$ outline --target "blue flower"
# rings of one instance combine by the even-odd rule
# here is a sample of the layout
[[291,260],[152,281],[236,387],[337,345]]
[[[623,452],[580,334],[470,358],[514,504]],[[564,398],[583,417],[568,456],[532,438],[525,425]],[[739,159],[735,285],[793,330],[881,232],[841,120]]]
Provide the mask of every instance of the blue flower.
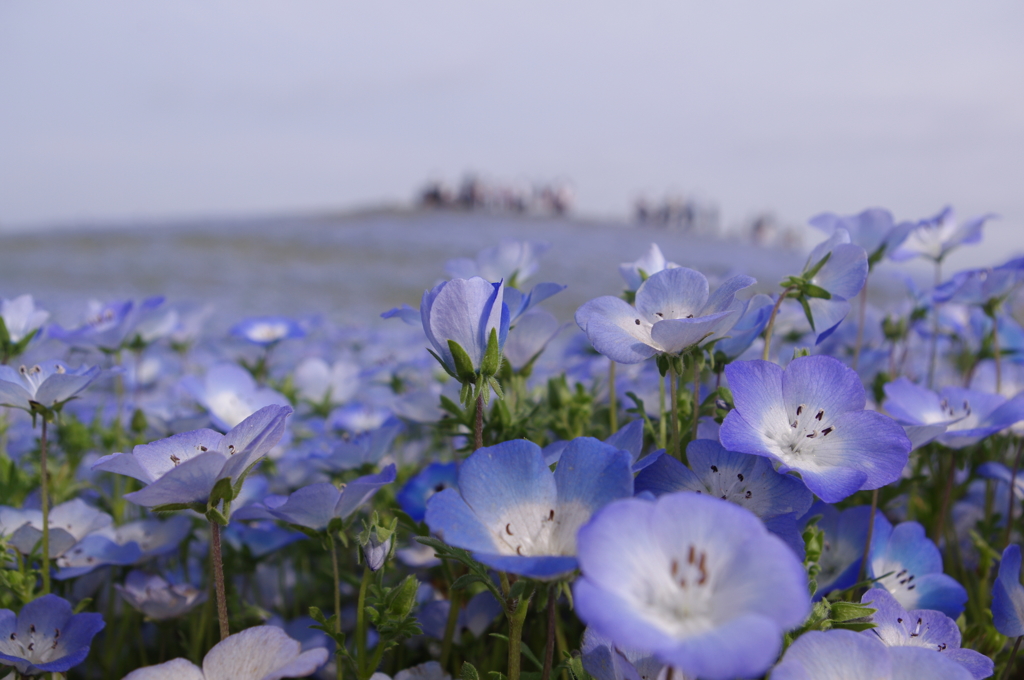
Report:
[[920,256],[940,263],[950,251],[960,245],[980,242],[984,223],[996,215],[988,214],[973,218],[962,225],[958,225],[952,207],[946,207],[935,216],[918,222],[910,232],[902,245],[892,253],[892,260],[903,261]]
[[876,638],[888,647],[919,647],[937,651],[968,669],[976,680],[987,678],[993,674],[994,665],[992,660],[976,651],[960,648],[961,634],[955,621],[940,611],[922,609],[907,611],[886,589],[872,588],[862,596],[861,602],[877,610],[870,618],[876,627],[862,632],[862,635]]
[[1024,588],[1021,584],[1021,550],[1019,545],[1011,544],[1004,550],[999,566],[998,575],[993,585],[991,610],[995,627],[1002,634],[1008,637],[1018,637],[1024,635]]
[[813,502],[813,496],[798,478],[777,473],[769,460],[763,457],[728,451],[717,441],[699,439],[689,443],[686,450],[689,469],[672,456],[660,454],[654,462],[640,472],[635,481],[635,493],[648,491],[657,496],[678,491],[688,491],[706,494],[729,501],[746,508],[759,517],[770,531],[781,538],[802,558],[805,545],[795,519],[807,512]]
[[867,255],[863,247],[850,243],[850,236],[844,228],[838,228],[829,238],[815,247],[810,254],[804,269],[807,273],[827,256],[827,262],[809,279],[810,283],[829,292],[830,298],[812,297],[808,300],[809,318],[816,336],[816,344],[820,343],[832,333],[849,313],[850,305],[848,301],[857,295],[865,285],[869,271]]
[[598,352],[617,362],[626,364],[639,363],[659,353],[678,354],[693,347],[700,346],[726,336],[746,310],[747,301],[737,299],[737,294],[753,285],[756,281],[749,276],[737,275],[725,281],[713,294],[709,294],[709,283],[702,273],[687,268],[679,267],[660,271],[644,281],[636,293],[635,308],[621,299],[613,296],[603,296],[587,302],[576,311],[575,320]]
[[1000,395],[966,388],[946,387],[936,393],[913,383],[904,376],[885,385],[884,389],[887,399],[882,405],[896,420],[908,426],[929,427],[934,430],[937,441],[952,448],[962,448],[973,444],[1024,419],[1024,393],[1010,399]]
[[[869,506],[860,506],[845,509],[841,512],[832,505],[819,501],[813,505],[801,521],[817,516],[822,516],[816,525],[824,531],[824,541],[819,561],[818,589],[815,597],[819,598],[834,590],[844,590],[852,586],[857,582],[865,548],[870,511]],[[874,536],[877,536],[881,526],[888,523],[881,513],[876,513]]]
[[247,318],[235,325],[230,331],[231,335],[241,338],[255,344],[266,347],[274,345],[285,339],[295,339],[305,337],[306,333],[299,324],[290,318],[282,316],[261,316]]
[[616,646],[649,650],[657,659],[689,676],[710,680],[725,680],[762,675],[775,660],[782,646],[783,632],[800,625],[810,611],[806,572],[792,550],[773,534],[749,511],[716,498],[690,493],[668,494],[653,502],[640,499],[628,499],[610,504],[579,531],[579,561],[582,575],[573,586],[575,605],[579,617],[599,634],[611,640]]
[[180,658],[157,665],[138,669],[125,676],[124,680],[262,680],[305,677],[313,673],[329,659],[329,651],[322,646],[302,652],[302,644],[287,635],[286,631],[274,626],[256,626],[227,637],[212,648],[205,656],[201,669],[185,659]]
[[396,495],[396,499],[403,511],[411,517],[415,522],[421,522],[425,519],[427,501],[435,494],[450,488],[457,487],[458,479],[457,466],[455,462],[448,463],[431,463],[409,480]]
[[100,458],[91,469],[130,476],[148,485],[144,489],[124,495],[126,499],[145,507],[206,504],[215,484],[222,479],[232,479],[233,497],[237,495],[246,475],[277,443],[284,432],[286,419],[293,412],[289,406],[265,406],[224,435],[211,430],[200,430],[183,433],[148,444],[136,446],[131,453],[116,453]]
[[0,348],[7,346],[8,351],[15,348],[20,344],[26,343],[49,317],[49,312],[36,308],[32,295],[23,295],[11,300],[5,299],[0,300]]
[[538,241],[529,241],[507,238],[501,240],[498,245],[480,250],[475,261],[468,258],[457,258],[448,261],[445,266],[447,273],[454,278],[465,278],[480,277],[493,282],[508,280],[510,286],[517,286],[534,274],[539,266],[539,258],[550,248],[550,244]]
[[220,363],[211,367],[202,379],[195,376],[187,376],[182,380],[182,384],[195,400],[208,411],[213,424],[220,429],[225,430],[231,429],[260,409],[272,405],[289,406],[288,399],[278,392],[269,388],[259,386],[248,371],[235,364],[229,363]]
[[37,675],[54,672],[63,673],[82,662],[88,655],[92,639],[104,626],[103,617],[97,613],[73,614],[70,602],[49,593],[25,605],[17,616],[10,610],[0,609],[0,663],[13,666],[23,675]]
[[318,531],[325,530],[334,518],[345,519],[366,502],[382,487],[395,481],[397,468],[392,463],[379,473],[358,478],[341,489],[330,483],[313,484],[302,488],[287,496],[269,496],[260,503],[254,503],[236,511],[232,517],[239,520],[262,519],[274,519]]
[[869,208],[855,215],[841,216],[831,213],[822,213],[810,219],[810,224],[830,234],[840,229],[844,229],[848,232],[851,242],[863,248],[869,256],[869,262],[873,264],[885,258],[901,245],[914,226],[911,222],[895,224],[892,214],[887,210],[879,208]]
[[[479,276],[469,279],[455,279],[441,283],[423,294],[420,310],[424,332],[434,348],[435,355],[447,371],[461,381],[473,380],[468,371],[481,371],[492,330],[496,335],[499,352],[504,345],[510,322],[509,309],[503,302],[504,285],[500,282],[492,284]],[[470,363],[469,367],[458,366],[449,343],[455,343],[463,350]]]
[[598,633],[595,629],[589,627],[585,630],[581,646],[582,662],[585,670],[596,680],[656,680],[665,664],[658,660],[650,651],[616,645],[609,639]]
[[178,316],[175,310],[163,306],[164,297],[149,297],[137,305],[132,300],[116,301],[105,304],[91,303],[85,323],[77,328],[68,330],[56,324],[48,328],[48,335],[76,347],[94,347],[107,352],[117,351],[127,346],[146,345],[173,332],[178,327]]
[[914,647],[887,647],[877,640],[848,630],[835,629],[827,631],[810,631],[800,636],[787,650],[781,661],[772,671],[770,680],[909,680],[973,680],[971,673],[962,666],[946,656],[930,650]]
[[519,318],[511,328],[510,334],[504,348],[504,354],[514,370],[521,370],[535,360],[546,347],[551,340],[566,327],[548,312],[539,309],[531,311]]
[[619,264],[619,272],[626,282],[628,291],[637,291],[646,279],[662,270],[679,267],[679,265],[671,262],[667,262],[658,245],[652,243],[648,251],[634,262]]
[[549,470],[539,446],[527,440],[514,440],[479,449],[461,464],[458,474],[458,489],[447,489],[433,496],[427,503],[426,522],[446,543],[472,551],[477,560],[496,569],[535,578],[551,579],[576,569],[576,532],[595,511],[615,499],[630,497],[633,492],[630,454],[591,438],[579,438],[571,441],[563,453],[554,474]]
[[0,405],[17,408],[30,412],[38,410],[59,411],[67,401],[73,398],[91,384],[100,373],[99,367],[81,367],[77,369],[70,369],[61,361],[48,361],[30,366],[21,365],[17,369],[6,365],[0,365]]
[[963,611],[967,596],[966,590],[954,579],[944,573],[941,553],[932,541],[925,536],[924,528],[917,522],[904,522],[894,527],[886,520],[876,524],[871,546],[868,575],[876,580],[876,587],[884,588],[906,609],[926,609],[937,610],[955,619]]
[[114,588],[130,605],[150,619],[159,621],[180,617],[207,599],[207,591],[186,583],[171,583],[158,575],[150,575],[134,569],[128,575],[124,584],[114,584]]
[[860,489],[877,489],[898,479],[908,459],[911,443],[901,427],[889,417],[865,409],[866,395],[858,374],[835,359],[824,355],[796,358],[784,370],[776,364],[763,361],[733,362],[725,370],[736,408],[724,419],[720,434],[722,444],[729,450],[768,457],[780,465],[779,472],[798,471],[809,489],[826,502],[838,502]]

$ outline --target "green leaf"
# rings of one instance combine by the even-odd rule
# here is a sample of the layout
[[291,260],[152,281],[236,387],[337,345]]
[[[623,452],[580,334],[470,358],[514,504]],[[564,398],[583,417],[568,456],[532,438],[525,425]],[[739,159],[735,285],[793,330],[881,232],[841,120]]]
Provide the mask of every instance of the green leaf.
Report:
[[501,351],[499,345],[497,330],[496,328],[492,328],[489,336],[487,345],[481,366],[481,374],[488,377],[494,376],[500,368],[501,360]]
[[454,581],[450,587],[453,590],[458,590],[466,588],[474,583],[482,583],[488,580],[479,575],[470,573],[461,576]]
[[815,326],[812,313],[807,299],[808,298],[800,296],[799,301],[804,311],[806,317],[811,327],[812,331],[816,332]]
[[468,354],[456,341],[449,339],[447,342],[453,359],[455,372],[457,379],[465,383],[470,383],[475,381],[476,377],[476,372],[471,359]]
[[415,576],[409,575],[399,586],[397,594],[391,607],[391,611],[400,619],[406,618],[411,612],[414,605],[419,583]]
[[460,680],[480,680],[479,673],[473,664],[464,661],[460,673]]

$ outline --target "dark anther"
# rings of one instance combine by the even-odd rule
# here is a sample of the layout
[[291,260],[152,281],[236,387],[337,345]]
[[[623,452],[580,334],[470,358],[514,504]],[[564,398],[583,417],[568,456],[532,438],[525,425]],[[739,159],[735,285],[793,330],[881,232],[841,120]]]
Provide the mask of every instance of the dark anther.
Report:
[[688,563],[692,565],[696,560],[696,556],[695,549],[692,544],[689,548],[688,559]]
[[506,525],[506,533],[511,536],[513,534],[510,528],[510,523],[509,523],[507,524]]
[[824,413],[824,411],[823,410],[819,410],[815,417],[816,420],[821,421],[823,417]]
[[201,446],[199,447],[202,452],[204,452],[208,451],[208,448],[204,446]]
[[554,509],[551,509],[549,515],[548,519],[549,521],[553,521],[555,516],[555,513]]
[[806,435],[806,438],[814,439],[817,435],[817,432],[816,431]]
[[663,313],[659,312],[655,314],[659,317],[661,318],[665,318],[664,317]]
[[444,483],[439,483],[434,487],[434,491],[438,493],[444,490],[445,490],[446,487]]
[[523,555],[522,551],[522,547],[520,544],[516,549],[517,554],[521,556]]
[[898,617],[897,622],[901,624],[903,623],[903,619]]
[[638,319],[635,319],[635,323],[636,325],[640,325],[640,319],[636,318]]
[[690,314],[685,317],[685,318],[690,319],[694,318],[694,315],[692,314]]
[[33,634],[36,632],[36,628],[34,624],[31,624],[30,627],[30,633],[34,633]]
[[10,636],[11,641],[16,639],[16,634],[12,632]]
[[698,581],[698,585],[703,585],[707,578],[707,573],[705,565],[706,553],[702,552],[700,558],[699,562],[698,567],[700,573],[700,577]]
[[916,584],[915,584],[908,586],[908,590],[913,590],[916,586]]
[[717,473],[718,471],[718,470],[717,466],[713,465],[712,464],[711,469],[712,471]]
[[799,405],[796,411],[796,415],[798,416],[802,414],[803,406],[804,405]]
[[738,473],[737,476],[740,482],[744,481],[744,476],[741,474],[743,473]]
[[822,436],[826,436],[831,433],[834,429],[834,427],[830,426],[825,428],[822,431]]
[[671,563],[671,574],[673,577],[677,576],[679,567],[677,560],[673,559]]
[[746,499],[750,499],[752,497],[752,493],[749,489],[748,491],[746,491],[745,497]]
[[28,645],[27,648],[28,651],[33,651],[34,649],[34,642]]

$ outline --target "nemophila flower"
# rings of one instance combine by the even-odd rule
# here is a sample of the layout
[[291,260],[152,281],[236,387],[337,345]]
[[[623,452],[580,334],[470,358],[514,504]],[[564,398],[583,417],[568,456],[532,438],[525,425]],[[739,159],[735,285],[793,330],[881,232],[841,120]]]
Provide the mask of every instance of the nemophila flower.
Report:
[[1024,635],[1024,588],[1021,584],[1021,550],[1019,545],[1011,544],[1003,552],[999,566],[997,578],[993,584],[991,609],[993,617],[993,622],[998,632],[1008,637],[1018,637]]
[[954,303],[983,306],[992,302],[1001,302],[1019,285],[1024,274],[1024,259],[1017,258],[999,267],[972,269],[959,272],[935,288],[932,294],[933,300],[937,303]]
[[901,246],[892,253],[891,258],[900,262],[920,256],[940,263],[950,251],[960,245],[980,242],[984,223],[996,215],[988,214],[974,218],[958,226],[952,207],[946,207],[934,217],[920,221],[914,226]]
[[435,494],[450,488],[457,487],[458,474],[456,462],[447,463],[430,463],[408,481],[396,495],[396,499],[401,509],[415,521],[420,522],[425,519],[427,501]]
[[334,518],[345,519],[369,500],[382,487],[395,481],[397,468],[392,463],[379,473],[364,476],[350,482],[341,489],[330,483],[320,483],[301,488],[288,496],[269,496],[260,503],[251,504],[235,512],[234,518],[239,520],[258,519],[278,520],[317,531],[325,530]]
[[[622,426],[619,430],[605,439],[604,443],[630,454],[634,473],[654,460],[653,454],[640,461],[640,456],[642,452],[643,442],[644,420],[635,420]],[[544,462],[549,466],[558,462],[562,454],[572,440],[557,440],[543,448]]]
[[539,258],[550,248],[550,244],[544,242],[519,240],[506,238],[501,240],[498,245],[481,250],[475,260],[467,258],[450,259],[445,266],[445,270],[451,277],[467,279],[475,277],[480,277],[493,282],[504,280],[508,281],[510,286],[517,286],[534,274],[539,266]]
[[[430,661],[403,670],[396,673],[393,680],[452,680],[451,677],[437,661]],[[392,680],[392,677],[380,672],[376,672],[371,676],[370,680]]]
[[0,663],[12,666],[22,675],[38,675],[56,672],[64,673],[84,660],[88,654],[92,639],[104,626],[103,617],[97,613],[73,614],[71,604],[56,595],[49,594],[25,604],[18,615],[7,609],[0,610]]
[[961,634],[955,621],[939,611],[924,609],[908,611],[886,590],[873,587],[862,596],[861,602],[869,605],[877,611],[869,617],[876,627],[862,632],[865,636],[874,637],[888,647],[919,647],[939,652],[969,670],[974,678],[980,680],[993,675],[994,665],[991,659],[973,650],[960,648]]
[[376,464],[389,452],[395,439],[404,429],[402,422],[393,417],[388,417],[382,424],[368,431],[353,430],[360,433],[336,444],[331,452],[319,462],[319,466],[334,471],[342,471],[357,468],[367,464]]
[[915,225],[911,222],[895,223],[892,214],[887,210],[879,208],[870,208],[854,215],[842,216],[832,213],[822,213],[810,219],[810,224],[830,234],[840,229],[844,229],[848,232],[851,242],[863,248],[868,253],[870,265],[876,263],[888,256],[903,243],[910,231]]
[[529,312],[520,317],[510,329],[510,333],[504,347],[504,354],[514,370],[521,370],[535,360],[546,347],[551,340],[567,326],[561,324],[551,313],[538,309]]
[[896,420],[906,425],[917,426],[945,425],[945,432],[937,436],[937,441],[952,448],[961,448],[974,444],[991,435],[1024,420],[1024,392],[1011,399],[998,394],[984,392],[967,388],[945,387],[937,393],[915,384],[906,378],[902,377],[885,385],[886,399],[883,406]]
[[781,651],[783,633],[803,622],[810,610],[806,573],[794,553],[747,510],[717,498],[690,493],[668,494],[653,502],[639,499],[628,499],[610,504],[579,530],[579,562],[582,575],[573,586],[576,612],[586,624],[618,646],[650,650],[658,660],[694,677],[719,680],[762,675]]
[[77,328],[65,329],[58,325],[49,327],[48,335],[76,347],[94,347],[107,352],[113,352],[128,346],[143,346],[168,335],[176,328],[178,322],[177,311],[163,305],[164,297],[149,297],[137,305],[132,300],[116,301],[104,304],[93,301],[89,303],[85,322]]
[[94,381],[101,371],[99,367],[80,367],[76,369],[68,368],[64,362],[56,361],[47,361],[29,366],[21,365],[16,368],[11,366],[0,365],[0,405],[17,408],[30,412],[41,410],[52,411],[59,411],[67,401],[74,398]]
[[214,425],[220,429],[228,430],[236,426],[257,411],[270,405],[290,406],[287,398],[278,392],[269,388],[259,386],[248,371],[238,365],[230,363],[220,363],[211,367],[203,378],[190,375],[182,379],[182,384],[196,401],[207,410]]
[[117,527],[109,524],[87,535],[58,558],[56,563],[58,568],[55,579],[62,580],[78,577],[105,565],[127,565],[136,564],[176,550],[181,542],[191,532],[192,524],[190,518],[178,515],[163,521],[158,519],[140,520]]
[[[824,531],[824,540],[819,561],[820,571],[817,577],[818,586],[816,598],[820,598],[832,591],[848,589],[857,583],[867,538],[870,510],[869,506],[857,506],[840,511],[832,505],[819,501],[812,506],[802,520],[807,520],[815,516],[820,516],[817,526]],[[875,515],[875,531],[872,536],[877,536],[881,526],[887,522],[880,512]]]
[[691,269],[680,267],[659,271],[643,282],[636,294],[635,307],[617,297],[603,296],[587,302],[576,311],[575,320],[598,352],[619,363],[638,363],[660,353],[677,354],[725,336],[746,310],[746,300],[737,299],[737,294],[755,284],[754,278],[741,275],[727,279],[713,294],[709,294],[709,284],[703,274]]
[[510,323],[516,323],[518,319],[541,302],[564,290],[566,286],[561,284],[551,283],[541,283],[534,286],[528,293],[524,293],[511,286],[505,286],[503,294],[503,300],[509,310]]
[[635,493],[648,491],[657,497],[669,493],[687,491],[708,495],[726,500],[746,508],[759,517],[770,531],[780,537],[802,558],[804,551],[804,543],[795,519],[807,512],[813,502],[813,495],[797,477],[777,473],[767,458],[727,450],[718,441],[698,439],[689,443],[686,450],[689,468],[671,456],[660,454],[654,462],[640,472],[635,481]]
[[633,484],[629,454],[591,438],[579,438],[571,441],[562,454],[555,472],[551,472],[539,447],[528,440],[513,440],[479,449],[462,463],[458,472],[458,489],[447,489],[431,497],[427,504],[426,522],[446,543],[472,551],[476,559],[496,569],[535,578],[550,579],[569,573],[576,568],[576,532],[595,511],[615,499],[632,496]]
[[[459,643],[463,629],[469,632],[478,639],[502,612],[502,606],[489,591],[485,590],[471,597],[458,614],[456,628],[453,637],[455,643]],[[417,612],[417,618],[421,625],[424,634],[440,640],[444,638],[451,605],[451,601],[446,599],[435,599],[424,602],[422,600]]]
[[619,264],[619,271],[626,283],[628,291],[637,291],[647,278],[665,269],[678,268],[678,264],[666,261],[665,257],[657,244],[652,243],[648,251],[634,262]]
[[[611,639],[603,636],[590,626],[585,630],[581,646],[582,662],[585,671],[597,680],[657,680],[665,664],[660,661],[649,651],[616,645]],[[673,677],[679,680],[687,680],[675,673]]]
[[[54,506],[49,513],[49,556],[53,559],[62,555],[86,537],[109,526],[114,519],[109,515],[77,498]],[[10,545],[27,556],[39,547],[42,536],[43,521],[41,511],[37,509],[5,509],[0,514],[0,522],[13,528],[10,534]]]
[[[244,550],[257,559],[274,553],[286,546],[305,538],[304,534],[283,528],[271,521],[258,521],[250,522],[232,521],[222,532],[223,540],[240,552]],[[238,519],[233,513],[232,519]]]
[[787,650],[781,661],[772,671],[770,680],[918,680],[925,678],[932,680],[972,680],[973,676],[967,669],[946,656],[929,650],[915,647],[887,647],[876,639],[847,630],[834,629],[827,631],[810,631],[800,636]]
[[36,308],[31,295],[23,295],[11,300],[5,299],[0,300],[0,357],[5,361],[10,357],[20,354],[36,332],[49,317],[49,312]]
[[868,576],[876,579],[876,587],[884,588],[906,609],[926,609],[937,610],[955,619],[963,611],[967,596],[966,589],[954,579],[944,573],[941,553],[932,541],[925,536],[924,528],[918,522],[903,522],[894,527],[886,520],[876,524],[871,544]]
[[810,490],[827,502],[838,502],[860,489],[877,489],[898,479],[908,459],[911,443],[901,427],[889,417],[866,409],[866,394],[859,375],[836,359],[824,355],[796,358],[784,370],[776,364],[763,361],[731,362],[725,370],[736,408],[727,415],[720,432],[721,443],[729,450],[769,457],[779,465],[779,472],[797,471]]
[[728,335],[715,342],[714,349],[716,353],[720,352],[730,359],[735,359],[739,357],[752,345],[755,340],[765,329],[770,318],[774,304],[771,298],[763,294],[758,294],[749,301],[746,311],[728,333]]
[[[1006,465],[996,461],[989,461],[979,466],[975,471],[975,475],[980,478],[996,480],[1003,483],[997,487],[997,493],[1001,490],[1006,491],[1012,487],[1014,494],[1017,498],[1024,498],[1024,471],[1018,471],[1016,478]],[[1003,504],[997,507],[1003,509],[1003,515],[1009,498],[1005,496]]]
[[103,457],[92,466],[93,470],[126,475],[147,484],[146,488],[124,495],[126,499],[145,507],[206,504],[216,483],[223,479],[231,480],[232,498],[237,495],[246,474],[277,444],[284,432],[287,418],[292,412],[291,407],[272,405],[260,409],[223,435],[208,429],[187,432],[148,444],[136,446],[131,453],[116,453]]
[[294,382],[299,397],[315,404],[325,403],[341,405],[356,395],[359,388],[359,365],[346,360],[340,360],[331,365],[322,359],[314,357],[303,360],[295,369]]
[[172,583],[157,575],[151,575],[134,569],[128,575],[123,585],[115,583],[114,587],[124,600],[149,619],[159,621],[177,618],[187,613],[207,599],[207,589],[200,589],[188,583]]
[[286,339],[293,339],[305,337],[306,333],[299,324],[290,318],[282,316],[262,316],[247,318],[232,327],[230,334],[264,347],[270,346]]
[[[476,381],[475,375],[485,369],[496,372],[497,366],[483,366],[492,334],[496,339],[496,348],[499,355],[507,337],[510,320],[509,308],[503,302],[504,285],[500,282],[493,284],[478,276],[468,279],[455,279],[441,283],[424,293],[420,308],[423,329],[434,350],[434,355],[446,370],[463,383]],[[461,348],[461,353],[452,346]]]
[[185,659],[176,659],[157,665],[138,669],[125,676],[124,680],[276,680],[309,676],[327,661],[329,654],[327,648],[319,647],[303,652],[300,643],[288,636],[284,630],[275,626],[256,626],[227,637],[206,653],[201,669]]
[[[814,295],[807,297],[805,310],[816,336],[816,345],[828,337],[846,317],[850,309],[849,300],[856,296],[865,285],[869,271],[867,253],[863,247],[851,243],[849,234],[844,228],[837,228],[831,236],[811,251],[804,269],[804,277],[811,284],[826,292],[828,297]],[[816,268],[816,273],[809,275]]]

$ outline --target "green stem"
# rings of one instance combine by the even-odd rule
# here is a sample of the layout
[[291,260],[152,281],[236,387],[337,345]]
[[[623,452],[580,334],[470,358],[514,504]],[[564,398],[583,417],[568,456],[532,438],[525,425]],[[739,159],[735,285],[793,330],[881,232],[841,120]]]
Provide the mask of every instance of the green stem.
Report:
[[993,349],[995,368],[995,379],[996,383],[995,390],[996,395],[1001,393],[1001,353],[999,341],[998,322],[997,314],[993,313],[992,317],[993,329]]
[[1013,526],[1013,514],[1015,502],[1016,479],[1020,466],[1022,451],[1024,448],[1024,437],[1018,443],[1014,464],[1010,480],[1009,496],[1006,520],[1006,527],[1004,539],[1004,549],[1010,545]]
[[42,546],[41,550],[43,591],[44,595],[49,594],[51,589],[49,545],[49,504],[47,450],[47,418],[45,412],[42,416],[40,442],[40,458],[41,484],[40,493],[42,516]]
[[857,582],[863,582],[865,578],[868,564],[875,520],[878,507],[879,493],[879,489],[874,489],[872,495],[872,501],[869,516],[869,520],[862,560],[859,571]]
[[618,429],[617,420],[617,406],[616,383],[616,363],[613,361],[609,361],[609,376],[608,380],[609,396],[609,421],[611,433],[615,433]]
[[[949,469],[946,478],[939,514],[936,521],[935,532],[933,539],[937,546],[939,545],[944,535],[945,525],[951,498],[956,469],[955,452],[951,452]],[[939,455],[943,455],[940,450]],[[1011,489],[1011,498],[1012,496],[1012,487]]]
[[509,628],[508,665],[507,680],[520,680],[521,664],[521,646],[523,626],[529,606],[529,600],[520,600],[508,615]]
[[220,524],[211,520],[210,524],[211,534],[210,546],[211,562],[211,569],[214,582],[220,635],[222,641],[230,635],[230,630],[226,596],[226,590],[222,556]]
[[765,331],[764,340],[764,345],[762,359],[768,362],[769,358],[771,341],[776,317],[783,300],[786,299],[787,295],[795,289],[792,287],[788,287],[780,294],[774,305]]
[[662,449],[667,449],[666,406],[665,377],[660,375],[659,382],[659,403],[660,413],[658,439],[658,447]]
[[458,591],[449,590],[449,598],[450,606],[445,628],[440,661],[442,668],[446,668],[451,654],[458,618],[461,608],[460,595]]
[[[476,402],[476,406],[474,432],[474,451],[483,446],[483,412],[484,408],[483,391],[479,390],[477,395]],[[487,386],[485,389],[489,389]]]
[[670,366],[669,373],[669,382],[670,400],[669,411],[671,434],[672,438],[671,440],[672,448],[669,454],[681,460],[679,427],[678,420],[678,378],[674,368]]
[[691,442],[697,439],[697,432],[699,423],[700,407],[700,397],[701,355],[699,350],[692,356],[693,360],[693,411],[690,438]]
[[1021,642],[1023,636],[1018,636],[1012,649],[1010,658],[1001,676],[1001,680],[1007,680],[1014,665]]
[[867,295],[867,278],[864,287],[860,293],[860,300],[858,320],[858,326],[851,368],[857,370],[863,342],[866,313]]
[[542,670],[541,680],[549,680],[553,663],[555,640],[558,589],[556,585],[551,585],[548,592],[547,615],[547,623],[545,653]]
[[[335,633],[340,635],[341,629],[341,602],[340,575],[336,542],[333,532],[328,531],[328,535],[332,560],[334,595]],[[342,680],[343,677],[342,650],[339,644],[336,653],[336,674],[337,680]]]
[[357,605],[356,637],[357,653],[357,661],[359,680],[364,680],[369,677],[366,666],[367,636],[367,626],[365,608],[366,596],[372,573],[368,566],[364,566],[364,571],[359,590]]

